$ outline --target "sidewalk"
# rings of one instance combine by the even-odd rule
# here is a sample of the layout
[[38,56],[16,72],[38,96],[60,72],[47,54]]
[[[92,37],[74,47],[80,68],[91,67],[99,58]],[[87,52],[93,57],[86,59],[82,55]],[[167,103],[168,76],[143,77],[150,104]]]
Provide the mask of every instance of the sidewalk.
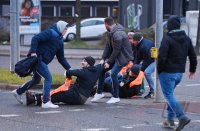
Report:
[[[65,56],[66,58],[75,59],[81,59],[86,56],[92,56],[96,59],[101,59],[101,58],[103,51],[104,50],[98,49],[100,50],[96,49],[66,49],[64,50]],[[0,55],[2,55],[9,56],[10,54],[10,49],[11,49],[10,45],[0,45]],[[20,56],[24,57],[25,56],[26,56],[28,52],[30,47],[28,46],[20,46]]]

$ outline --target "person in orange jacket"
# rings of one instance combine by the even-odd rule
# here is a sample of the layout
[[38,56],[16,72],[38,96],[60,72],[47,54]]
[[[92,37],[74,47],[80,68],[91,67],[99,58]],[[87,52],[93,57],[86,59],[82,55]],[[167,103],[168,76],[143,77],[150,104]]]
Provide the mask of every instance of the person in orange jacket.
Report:
[[[57,89],[50,92],[51,96],[50,95],[52,103],[58,103],[60,102],[71,105],[81,105],[85,104],[85,103],[90,96],[90,94],[95,84],[99,77],[101,71],[103,70],[103,66],[100,64],[94,66],[95,62],[95,59],[90,56],[89,57],[85,57],[81,63],[82,65],[82,69],[67,70],[65,74],[67,79],[65,83],[66,84],[62,86]],[[26,93],[26,104],[28,105],[32,104],[41,105],[42,101],[41,96],[42,98],[42,94],[41,93],[37,94],[34,95],[30,93]],[[68,78],[71,78],[71,76],[76,76],[77,78],[73,85],[72,83],[71,85],[71,80]]]
[[[141,71],[140,70],[140,66],[138,65],[127,65],[127,66],[123,68],[120,72],[118,76],[118,79],[120,83],[119,92],[119,97],[122,98],[132,97],[134,96],[141,95],[141,87],[143,76]],[[112,94],[112,88],[111,86],[112,82],[109,74],[108,74],[104,82],[105,82],[105,91],[111,92]]]

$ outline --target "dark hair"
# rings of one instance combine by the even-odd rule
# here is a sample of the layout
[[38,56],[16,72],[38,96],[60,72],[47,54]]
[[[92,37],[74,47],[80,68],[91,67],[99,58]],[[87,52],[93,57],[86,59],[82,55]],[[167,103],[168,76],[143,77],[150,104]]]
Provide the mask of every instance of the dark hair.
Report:
[[104,22],[110,26],[114,24],[114,19],[112,17],[108,17],[104,19]]
[[33,1],[31,0],[25,0],[22,2],[21,9],[25,8],[25,6],[26,2],[30,1],[31,3],[31,8],[34,7]]

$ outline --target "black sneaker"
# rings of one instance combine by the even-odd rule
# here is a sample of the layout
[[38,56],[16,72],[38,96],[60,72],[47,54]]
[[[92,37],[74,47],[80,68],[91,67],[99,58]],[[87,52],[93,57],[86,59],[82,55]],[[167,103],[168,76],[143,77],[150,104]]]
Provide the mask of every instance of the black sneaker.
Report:
[[153,98],[154,98],[154,92],[149,92],[144,98],[144,99]]
[[27,106],[33,104],[35,104],[35,96],[31,93],[27,91],[26,94],[26,104]]
[[176,131],[180,131],[182,129],[188,124],[190,124],[188,123],[192,120],[187,117],[182,118],[184,119],[179,120],[179,123],[177,129],[176,127]]
[[165,120],[163,123],[163,127],[166,128],[175,129],[176,126],[175,125],[174,120]]

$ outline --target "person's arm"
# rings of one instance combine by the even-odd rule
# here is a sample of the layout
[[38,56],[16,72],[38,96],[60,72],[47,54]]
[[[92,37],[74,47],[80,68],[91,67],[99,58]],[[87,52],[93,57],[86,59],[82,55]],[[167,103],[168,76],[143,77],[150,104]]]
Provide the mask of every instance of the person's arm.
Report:
[[189,39],[188,54],[190,63],[189,72],[190,72],[190,76],[195,76],[193,75],[196,71],[197,61],[197,57],[193,46],[192,43],[191,39]]
[[31,46],[29,52],[29,54],[34,53],[36,53],[37,48],[40,43],[45,43],[45,42],[50,40],[52,37],[52,33],[50,29],[47,29],[38,34],[33,37],[31,41]]
[[119,55],[121,51],[122,41],[123,43],[122,38],[122,36],[117,34],[119,33],[117,31],[115,34],[114,32],[113,39],[113,45],[112,43],[113,50],[107,62],[109,65],[113,64],[115,61],[118,55]]
[[67,77],[75,76],[83,79],[85,78],[85,74],[83,69],[75,69],[73,70],[67,70],[65,76],[66,74],[66,78]]
[[67,60],[65,59],[64,54],[64,44],[60,45],[63,47],[61,49],[57,51],[56,56],[60,64],[67,70],[69,70],[71,67]]

